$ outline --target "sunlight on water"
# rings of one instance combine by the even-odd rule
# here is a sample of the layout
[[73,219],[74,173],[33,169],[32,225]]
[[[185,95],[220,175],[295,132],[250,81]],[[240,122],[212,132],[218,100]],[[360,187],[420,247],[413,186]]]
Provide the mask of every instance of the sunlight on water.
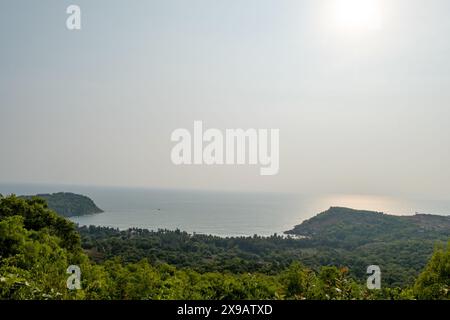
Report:
[[408,201],[392,197],[382,196],[363,195],[351,194],[338,194],[336,195],[332,195],[320,197],[318,201],[326,206],[330,206],[345,207],[356,209],[374,211],[382,212],[399,215],[407,215],[414,214],[414,206]]

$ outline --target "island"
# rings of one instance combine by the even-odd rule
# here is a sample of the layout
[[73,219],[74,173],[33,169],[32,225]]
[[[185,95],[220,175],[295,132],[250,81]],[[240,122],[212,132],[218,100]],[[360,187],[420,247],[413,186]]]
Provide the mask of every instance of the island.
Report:
[[48,194],[26,195],[20,197],[25,199],[40,198],[46,201],[49,208],[54,211],[60,215],[65,217],[69,217],[87,215],[99,213],[104,212],[96,205],[93,200],[86,196],[73,193],[65,192],[57,192],[59,193]]

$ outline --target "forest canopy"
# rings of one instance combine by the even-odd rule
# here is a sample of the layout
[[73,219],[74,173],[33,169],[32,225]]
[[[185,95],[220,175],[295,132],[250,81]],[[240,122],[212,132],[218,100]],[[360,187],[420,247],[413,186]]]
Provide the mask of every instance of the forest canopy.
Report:
[[[346,266],[328,265],[311,268],[304,265],[302,259],[294,259],[285,266],[272,270],[262,268],[251,270],[251,263],[244,272],[232,266],[241,264],[241,259],[229,261],[229,270],[196,270],[193,266],[171,265],[162,259],[155,261],[132,253],[134,247],[139,247],[131,241],[128,245],[126,240],[133,239],[133,230],[127,230],[129,236],[124,236],[121,232],[101,229],[107,233],[114,232],[110,240],[122,237],[123,246],[116,255],[109,251],[94,253],[94,248],[99,249],[102,243],[96,241],[105,237],[86,237],[86,229],[82,231],[85,242],[83,246],[79,232],[73,223],[49,209],[43,199],[22,199],[14,196],[0,197],[0,299],[7,299],[449,299],[450,247],[438,246],[423,270],[412,285],[403,287],[384,287],[380,290],[368,290],[364,283],[353,277]],[[66,286],[68,276],[66,272],[68,265],[79,265],[81,272],[81,290],[68,290]],[[160,247],[148,240],[148,250],[160,251]],[[182,252],[185,248],[176,241],[173,254]],[[176,231],[162,234],[188,236],[184,233]],[[274,241],[300,241],[295,239],[285,239],[274,237]],[[201,253],[201,239],[196,239]],[[270,246],[264,250],[269,251],[275,247]],[[236,248],[230,247],[231,255]],[[274,251],[273,258],[278,257]]]

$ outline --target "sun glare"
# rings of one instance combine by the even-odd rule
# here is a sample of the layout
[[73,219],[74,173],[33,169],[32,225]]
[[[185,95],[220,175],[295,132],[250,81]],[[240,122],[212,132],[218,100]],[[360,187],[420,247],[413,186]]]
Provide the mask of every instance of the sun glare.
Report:
[[335,2],[334,14],[337,27],[350,31],[375,30],[381,29],[382,25],[382,18],[380,0],[334,0]]

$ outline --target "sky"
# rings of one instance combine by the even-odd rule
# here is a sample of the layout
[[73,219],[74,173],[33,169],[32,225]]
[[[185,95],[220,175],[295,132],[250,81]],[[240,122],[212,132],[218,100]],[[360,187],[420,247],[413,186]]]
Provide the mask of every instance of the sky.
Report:
[[[448,0],[365,0],[367,5],[359,8],[354,0],[254,0],[234,1],[210,0],[118,1],[2,0],[0,9],[0,182],[81,184],[90,185],[309,193],[338,193],[410,195],[431,199],[450,199],[450,25]],[[202,120],[205,127],[223,130],[235,128],[275,128],[280,130],[280,170],[276,176],[260,176],[258,166],[175,166],[171,161],[171,133],[178,128],[193,130],[194,120]],[[77,32],[66,29],[66,8],[72,4],[80,5],[82,29]]]

